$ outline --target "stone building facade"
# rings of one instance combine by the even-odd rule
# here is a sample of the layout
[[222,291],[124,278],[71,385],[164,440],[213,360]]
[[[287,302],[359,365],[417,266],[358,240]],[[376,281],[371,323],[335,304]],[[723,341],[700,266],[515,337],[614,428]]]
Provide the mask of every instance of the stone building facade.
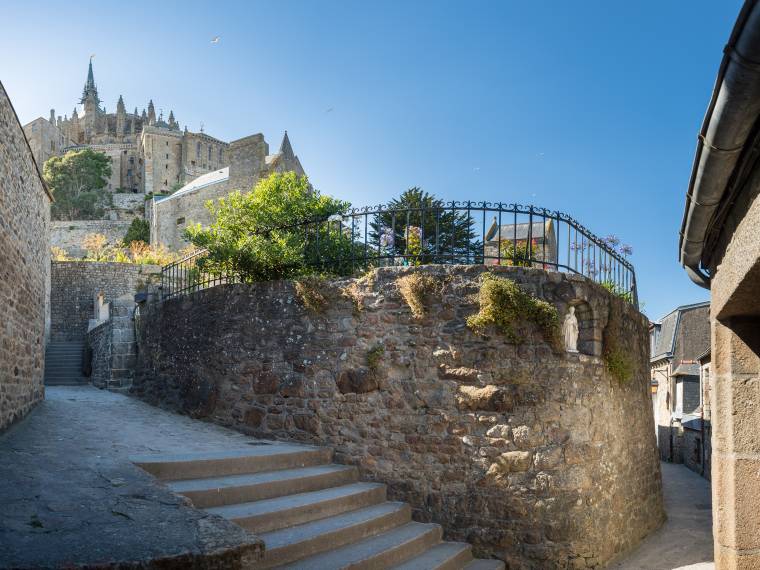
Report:
[[43,182],[31,148],[26,138],[4,87],[0,84],[0,297],[3,305],[0,333],[0,431],[21,418],[44,397],[43,377],[50,281],[49,227],[51,198]]
[[756,158],[760,135],[756,126],[760,120],[760,18],[760,3],[748,1],[743,5],[727,44],[699,137],[687,195],[680,235],[680,261],[694,282],[710,290],[711,351],[712,487],[716,570],[755,570],[760,568],[760,399],[760,209],[760,165]]
[[[39,117],[23,127],[40,166],[49,158],[85,146],[110,157],[112,172],[106,188],[113,193],[114,205],[108,209],[106,217],[112,220],[134,219],[134,215],[125,214],[122,195],[137,194],[149,198],[155,195],[165,198],[180,187],[184,197],[159,208],[151,207],[152,213],[148,220],[160,226],[151,229],[157,243],[180,249],[185,242],[180,237],[185,226],[178,219],[205,223],[209,217],[202,206],[206,200],[223,196],[235,189],[249,191],[258,179],[272,172],[294,171],[302,175],[304,171],[285,133],[279,152],[272,156],[262,134],[256,134],[228,144],[203,132],[194,132],[181,128],[171,110],[166,121],[161,112],[157,115],[153,100],[140,114],[136,107],[132,113],[127,112],[123,97],[119,97],[115,113],[107,113],[100,100],[91,61],[79,106],[74,108],[71,116],[55,117],[55,110],[51,109],[49,119]],[[69,251],[69,244],[79,236],[67,236],[66,226],[61,225],[53,244]],[[209,176],[216,181],[211,186],[203,182]],[[225,171],[225,181],[219,181],[218,171]]]
[[705,443],[704,439],[703,392],[701,383],[699,358],[710,346],[709,303],[705,302],[678,307],[650,326],[651,357],[650,368],[652,383],[657,388],[653,395],[658,444],[662,460],[677,463],[683,463],[703,475]]
[[153,197],[150,208],[151,242],[165,246],[173,250],[179,250],[189,245],[183,236],[185,228],[189,225],[199,223],[206,225],[212,222],[210,214],[205,205],[207,201],[223,197],[235,190],[247,191],[253,188],[258,180],[272,174],[292,171],[300,175],[304,174],[303,168],[293,151],[286,132],[278,153],[270,155],[268,145],[261,134],[253,135],[230,143],[228,149],[229,166],[199,177],[168,197]]
[[[645,318],[629,305],[584,278],[526,268],[496,268],[492,270],[554,305],[562,316],[574,305],[580,321],[582,353],[568,353],[551,344],[529,323],[519,327],[525,341],[516,345],[494,330],[478,335],[467,327],[465,318],[478,310],[474,298],[484,266],[429,266],[417,268],[382,268],[363,279],[311,282],[325,303],[308,310],[290,282],[275,281],[250,285],[224,285],[145,307],[140,316],[138,366],[133,393],[149,402],[266,438],[281,438],[334,446],[338,461],[358,465],[364,478],[388,483],[391,498],[411,502],[417,520],[442,523],[447,539],[471,542],[477,555],[506,559],[509,569],[598,568],[635,545],[664,520],[659,467],[649,393],[647,328]],[[611,377],[601,356],[605,341],[615,335],[625,337],[634,373],[626,383]],[[417,273],[428,275],[437,284],[425,293],[426,317],[415,318],[398,290],[398,278]]]

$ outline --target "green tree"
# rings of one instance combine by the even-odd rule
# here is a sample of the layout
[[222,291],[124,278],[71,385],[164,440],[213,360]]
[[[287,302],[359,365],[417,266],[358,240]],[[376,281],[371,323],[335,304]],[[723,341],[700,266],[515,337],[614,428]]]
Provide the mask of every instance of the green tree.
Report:
[[425,263],[476,263],[482,261],[482,244],[477,238],[474,228],[474,217],[468,217],[466,212],[447,209],[443,201],[417,187],[412,187],[388,203],[383,213],[375,215],[370,225],[369,240],[374,250],[382,256],[392,255],[401,258],[414,265]]
[[51,209],[51,217],[55,220],[81,220],[98,219],[103,216],[105,206],[110,203],[110,195],[105,188],[111,173],[111,159],[102,153],[87,149],[69,151],[64,155],[50,158],[44,165],[43,176],[54,197]]
[[[274,174],[258,182],[253,190],[247,193],[235,192],[215,202],[209,201],[206,205],[214,220],[210,227],[204,228],[199,225],[188,227],[185,234],[194,246],[208,249],[208,255],[197,262],[201,271],[231,275],[245,282],[292,277],[324,269],[322,261],[340,257],[341,248],[351,248],[352,244],[339,224],[326,221],[330,216],[344,212],[350,204],[321,194],[311,187],[306,176],[300,177],[292,173]],[[313,224],[300,224],[304,220],[314,220]]]
[[131,223],[123,240],[123,244],[125,247],[129,247],[131,243],[139,241],[148,244],[150,241],[150,229],[149,222],[144,219],[136,218]]

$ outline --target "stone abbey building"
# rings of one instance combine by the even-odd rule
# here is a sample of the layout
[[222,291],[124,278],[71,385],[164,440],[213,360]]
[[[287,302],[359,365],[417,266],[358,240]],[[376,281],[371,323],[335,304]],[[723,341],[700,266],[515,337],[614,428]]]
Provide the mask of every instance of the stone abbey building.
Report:
[[[52,242],[75,256],[81,254],[78,245],[86,233],[102,233],[113,243],[122,238],[135,213],[150,220],[152,240],[172,248],[181,248],[184,244],[181,235],[186,226],[193,222],[208,223],[208,217],[203,206],[206,200],[220,197],[234,190],[249,190],[258,179],[271,173],[291,171],[305,173],[285,134],[278,153],[271,154],[262,134],[256,134],[229,143],[200,132],[192,132],[180,127],[172,110],[166,120],[161,113],[157,115],[153,101],[149,101],[147,110],[128,112],[122,95],[117,101],[115,113],[107,113],[99,96],[91,60],[79,104],[70,115],[57,116],[52,108],[48,118],[39,117],[23,127],[36,162],[41,166],[50,158],[74,149],[87,147],[105,154],[111,159],[112,173],[107,185],[108,190],[114,193],[114,204],[103,223],[72,224],[68,222],[54,222],[52,228]],[[179,188],[176,198],[162,206],[164,197]],[[158,197],[147,201],[143,199],[154,195]]]

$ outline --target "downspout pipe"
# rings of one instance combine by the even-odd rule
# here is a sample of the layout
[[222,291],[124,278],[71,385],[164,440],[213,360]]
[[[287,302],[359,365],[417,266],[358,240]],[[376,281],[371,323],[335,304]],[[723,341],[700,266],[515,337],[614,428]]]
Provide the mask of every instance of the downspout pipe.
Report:
[[757,0],[746,0],[738,17],[724,53],[709,106],[700,132],[688,190],[680,234],[679,259],[692,281],[705,288],[710,288],[710,276],[703,270],[702,263],[705,256],[705,243],[717,210],[722,203],[753,128],[760,114],[760,5]]

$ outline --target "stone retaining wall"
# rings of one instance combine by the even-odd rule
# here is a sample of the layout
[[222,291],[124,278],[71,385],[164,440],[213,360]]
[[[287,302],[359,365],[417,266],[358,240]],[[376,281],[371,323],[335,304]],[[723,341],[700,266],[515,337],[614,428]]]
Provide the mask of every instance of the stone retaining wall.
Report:
[[51,312],[51,337],[53,341],[68,341],[83,340],[88,327],[88,321],[94,317],[94,306],[96,292],[103,291],[106,302],[138,292],[143,286],[156,280],[160,275],[160,266],[107,262],[71,261],[62,262],[57,261],[52,263]]
[[4,87],[0,83],[0,301],[3,305],[0,329],[0,431],[22,417],[43,398],[44,352],[46,337],[46,320],[50,282],[50,198],[42,182],[31,151]]
[[85,238],[92,234],[101,234],[105,236],[109,245],[114,246],[123,240],[130,225],[131,221],[127,220],[89,220],[85,221],[56,221],[52,222],[50,245],[64,250],[68,256],[75,258],[83,258],[87,253],[83,246]]
[[[150,402],[262,437],[297,440],[334,446],[338,461],[358,465],[364,478],[388,483],[391,498],[411,502],[417,520],[442,523],[447,538],[472,542],[479,556],[494,555],[507,561],[509,569],[598,568],[635,545],[664,520],[659,469],[649,388],[647,320],[635,309],[583,278],[525,268],[498,268],[494,271],[557,307],[561,318],[573,304],[581,321],[581,349],[590,354],[571,354],[549,345],[533,324],[519,325],[525,341],[517,345],[491,329],[485,337],[470,331],[464,319],[476,311],[481,267],[384,268],[364,279],[317,283],[308,310],[290,282],[221,286],[144,308],[138,330],[138,368],[133,393]],[[397,288],[397,277],[412,272],[428,273],[436,284],[425,298],[426,316],[416,320]],[[612,377],[600,356],[603,338],[621,337],[635,373],[625,384]],[[621,316],[608,322],[611,307]]]
[[109,318],[88,330],[86,336],[86,342],[92,353],[92,371],[90,379],[94,386],[116,391],[124,391],[130,387],[134,376],[136,353],[134,318],[135,304],[132,299],[117,299],[109,303]]

